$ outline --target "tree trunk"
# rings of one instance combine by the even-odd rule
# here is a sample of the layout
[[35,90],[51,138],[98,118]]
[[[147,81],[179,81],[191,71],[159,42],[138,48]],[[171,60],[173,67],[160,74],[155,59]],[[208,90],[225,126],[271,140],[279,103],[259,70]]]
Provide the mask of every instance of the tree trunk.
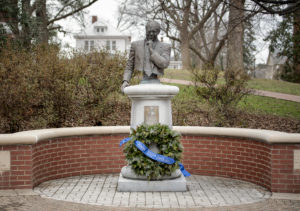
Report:
[[225,76],[227,78],[239,78],[240,74],[244,73],[243,56],[243,33],[244,35],[243,23],[244,11],[243,13],[244,4],[245,0],[230,0],[229,17],[229,21],[228,28],[229,32],[227,46],[227,68]]
[[37,10],[36,11],[38,31],[37,36],[37,43],[42,44],[48,44],[49,36],[48,27],[47,29],[48,20],[46,4],[46,0],[40,0],[37,6]]
[[205,62],[203,66],[205,67],[203,68],[210,69],[214,69],[215,67],[215,59],[211,59],[206,61]]
[[181,57],[183,69],[191,69],[190,54],[189,42],[187,34],[187,31],[183,30],[180,32],[181,46]]
[[295,49],[294,50],[294,58],[295,74],[297,78],[296,81],[298,83],[300,83],[300,9],[298,9],[294,14],[294,28],[293,33],[294,41],[294,45],[293,45]]
[[30,11],[29,13],[30,7],[30,0],[22,0],[22,15],[21,20],[22,30],[20,36],[22,43],[22,44],[25,48],[29,48],[31,44],[31,40],[32,32],[30,26]]

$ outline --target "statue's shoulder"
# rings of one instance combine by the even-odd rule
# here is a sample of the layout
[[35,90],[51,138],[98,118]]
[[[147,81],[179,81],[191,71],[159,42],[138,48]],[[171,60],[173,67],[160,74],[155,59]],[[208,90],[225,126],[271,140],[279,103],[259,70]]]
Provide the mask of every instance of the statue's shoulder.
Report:
[[172,46],[168,43],[160,42],[159,43],[160,46],[161,44],[162,48],[166,49],[170,49],[171,47]]
[[157,43],[163,47],[167,47],[165,48],[170,47],[172,46],[168,43],[158,41],[160,42]]

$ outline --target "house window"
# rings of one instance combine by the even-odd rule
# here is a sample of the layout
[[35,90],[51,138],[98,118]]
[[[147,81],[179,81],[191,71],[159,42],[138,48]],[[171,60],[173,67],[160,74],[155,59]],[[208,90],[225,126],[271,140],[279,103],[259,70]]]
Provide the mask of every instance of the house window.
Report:
[[100,30],[100,29],[98,28],[96,29],[99,34]]
[[89,41],[85,41],[84,44],[84,50],[88,51],[89,49]]
[[116,41],[112,41],[112,50],[116,50]]
[[108,39],[106,42],[106,50],[109,51],[111,50],[110,41]]
[[93,40],[89,40],[91,41],[87,40],[85,41],[84,42],[84,50],[86,51],[93,50],[95,48],[94,44],[95,44]]
[[90,41],[90,50],[93,50],[94,48],[94,41]]
[[104,32],[104,28],[101,28],[101,32]]

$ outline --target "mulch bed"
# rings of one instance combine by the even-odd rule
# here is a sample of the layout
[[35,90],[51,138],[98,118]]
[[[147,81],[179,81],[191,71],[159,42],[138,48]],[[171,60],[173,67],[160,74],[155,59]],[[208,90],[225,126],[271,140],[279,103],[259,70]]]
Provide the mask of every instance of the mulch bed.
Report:
[[[291,118],[263,114],[247,113],[244,111],[238,111],[235,117],[228,121],[218,121],[211,117],[212,111],[207,111],[207,108],[201,108],[192,102],[190,102],[185,105],[182,104],[172,105],[173,125],[178,126],[203,126],[214,127],[216,126],[242,128],[262,129],[294,133],[300,133],[300,120]],[[59,127],[70,127],[93,126],[115,126],[130,125],[130,114],[131,110],[130,101],[128,100],[125,102],[114,104],[111,113],[104,118],[95,120],[96,119],[88,119],[86,114],[80,111],[74,112],[75,117],[66,121]],[[41,127],[37,128],[30,122],[24,122],[19,131],[24,131],[28,130],[41,129]],[[0,128],[4,128],[5,122],[0,120]],[[0,131],[0,133],[12,133],[8,131]],[[76,113],[82,115],[77,117],[76,118]],[[85,119],[82,121],[77,121],[81,119]]]

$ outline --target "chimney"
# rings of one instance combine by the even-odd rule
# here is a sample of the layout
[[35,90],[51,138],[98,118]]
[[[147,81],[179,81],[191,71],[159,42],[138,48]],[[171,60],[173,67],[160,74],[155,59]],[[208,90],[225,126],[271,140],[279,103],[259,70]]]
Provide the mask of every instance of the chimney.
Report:
[[97,16],[92,16],[92,24],[96,22],[97,22]]

